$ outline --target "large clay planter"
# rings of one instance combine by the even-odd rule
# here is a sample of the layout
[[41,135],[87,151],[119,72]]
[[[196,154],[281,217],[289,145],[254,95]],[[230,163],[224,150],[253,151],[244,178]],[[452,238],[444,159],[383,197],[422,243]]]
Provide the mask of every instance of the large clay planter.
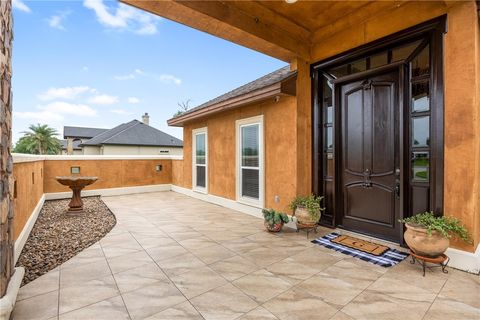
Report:
[[444,253],[449,246],[449,239],[444,237],[439,233],[437,231],[433,231],[431,235],[428,235],[427,230],[421,226],[407,223],[406,226],[407,230],[405,231],[404,236],[405,241],[411,250],[415,253],[422,256],[431,257],[437,257]]
[[267,231],[272,232],[279,232],[281,231],[284,224],[284,222],[279,223],[271,225],[266,221],[264,221],[264,225]]
[[306,226],[313,226],[317,224],[318,222],[311,218],[311,217],[307,209],[306,208],[298,207],[295,210],[295,216],[297,219],[297,223]]

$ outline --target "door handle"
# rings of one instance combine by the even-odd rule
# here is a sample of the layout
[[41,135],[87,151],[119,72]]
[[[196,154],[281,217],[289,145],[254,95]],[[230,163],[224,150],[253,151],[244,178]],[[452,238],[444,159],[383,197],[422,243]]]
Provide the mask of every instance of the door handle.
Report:
[[397,179],[396,178],[395,185],[395,194],[398,200],[399,198],[400,200],[400,191],[401,193],[400,186],[400,181]]

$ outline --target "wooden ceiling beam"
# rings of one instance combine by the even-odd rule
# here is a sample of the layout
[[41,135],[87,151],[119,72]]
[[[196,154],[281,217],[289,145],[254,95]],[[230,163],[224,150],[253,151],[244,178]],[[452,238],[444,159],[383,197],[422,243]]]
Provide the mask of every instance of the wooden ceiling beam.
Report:
[[[293,29],[294,34],[277,26],[269,13],[264,10],[259,15],[254,16],[242,10],[233,3],[216,1],[155,1],[133,0],[119,0],[122,2],[174,21],[208,33],[263,53],[287,62],[291,61],[296,57],[301,57],[308,61],[310,57],[310,44],[303,36],[299,38],[298,33],[305,33],[297,27]],[[282,20],[283,25],[287,26],[287,22]]]

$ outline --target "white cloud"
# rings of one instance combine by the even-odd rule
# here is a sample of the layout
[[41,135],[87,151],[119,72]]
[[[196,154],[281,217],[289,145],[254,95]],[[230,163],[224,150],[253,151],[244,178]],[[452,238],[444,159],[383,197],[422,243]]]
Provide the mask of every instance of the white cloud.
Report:
[[47,21],[50,27],[55,28],[61,30],[65,30],[63,23],[66,18],[70,13],[70,11],[63,11],[65,12],[61,12],[48,18]]
[[127,101],[129,102],[127,103],[133,104],[137,104],[141,102],[141,100],[139,98],[135,97],[128,97]]
[[84,117],[94,117],[97,115],[97,111],[86,105],[82,104],[74,104],[66,102],[57,101],[44,105],[36,106],[39,111],[31,112],[14,112],[14,115],[20,118],[27,119],[35,120],[37,122],[61,122],[65,120],[65,115],[72,115]]
[[132,115],[133,113],[123,109],[111,109],[110,111],[113,113],[121,115]]
[[115,81],[116,80],[131,80],[136,79],[140,77],[146,77],[154,79],[162,82],[166,84],[172,84],[179,85],[183,82],[182,81],[181,79],[173,75],[167,74],[162,74],[148,73],[140,69],[135,69],[132,73],[121,75],[114,76]]
[[89,67],[88,66],[84,66],[83,65],[82,70],[86,72],[89,71]]
[[156,16],[132,7],[121,3],[115,8],[108,6],[101,0],[84,0],[83,4],[85,7],[94,11],[99,22],[105,26],[113,29],[122,30],[127,30],[142,35],[149,35],[157,33],[157,29],[156,25],[160,18]]
[[41,106],[38,106],[38,109],[45,111],[50,112],[57,114],[64,114],[75,115],[79,116],[92,117],[97,115],[97,111],[88,106],[84,104],[76,104],[58,101]]
[[182,80],[172,75],[166,74],[160,74],[162,75],[158,75],[159,80],[164,83],[170,84],[171,83],[178,85],[180,85],[182,82]]
[[57,88],[53,87],[50,88],[45,92],[39,95],[38,94],[38,98],[43,101],[47,101],[57,99],[64,99],[71,100],[76,98],[80,95],[87,92],[95,92],[96,90],[91,88],[87,86],[77,86],[75,87],[61,87]]
[[13,0],[12,3],[13,8],[17,9],[24,12],[30,13],[31,11],[31,9],[21,0]]
[[94,96],[88,100],[90,103],[102,105],[109,105],[113,104],[118,103],[119,100],[117,96],[113,96],[105,94],[100,94],[102,95],[98,95]]

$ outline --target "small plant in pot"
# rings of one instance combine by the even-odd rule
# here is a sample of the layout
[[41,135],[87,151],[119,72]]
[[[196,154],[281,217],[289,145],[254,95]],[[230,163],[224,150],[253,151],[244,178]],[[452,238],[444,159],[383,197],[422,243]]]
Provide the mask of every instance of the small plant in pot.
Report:
[[322,206],[323,196],[307,195],[309,196],[298,196],[293,199],[289,206],[294,212],[294,214],[297,219],[297,225],[308,226],[315,226],[319,221],[321,216],[321,212],[326,209]]
[[470,242],[470,236],[466,228],[462,225],[460,221],[452,217],[435,216],[433,212],[425,212],[398,221],[405,224],[406,228],[404,235],[405,242],[414,253],[422,256],[434,258],[443,254],[449,246],[449,239],[453,236],[457,237],[466,242]]
[[264,225],[267,231],[272,232],[280,232],[284,224],[289,222],[289,217],[284,213],[275,211],[274,209],[263,209],[262,212],[265,220],[264,221]]

